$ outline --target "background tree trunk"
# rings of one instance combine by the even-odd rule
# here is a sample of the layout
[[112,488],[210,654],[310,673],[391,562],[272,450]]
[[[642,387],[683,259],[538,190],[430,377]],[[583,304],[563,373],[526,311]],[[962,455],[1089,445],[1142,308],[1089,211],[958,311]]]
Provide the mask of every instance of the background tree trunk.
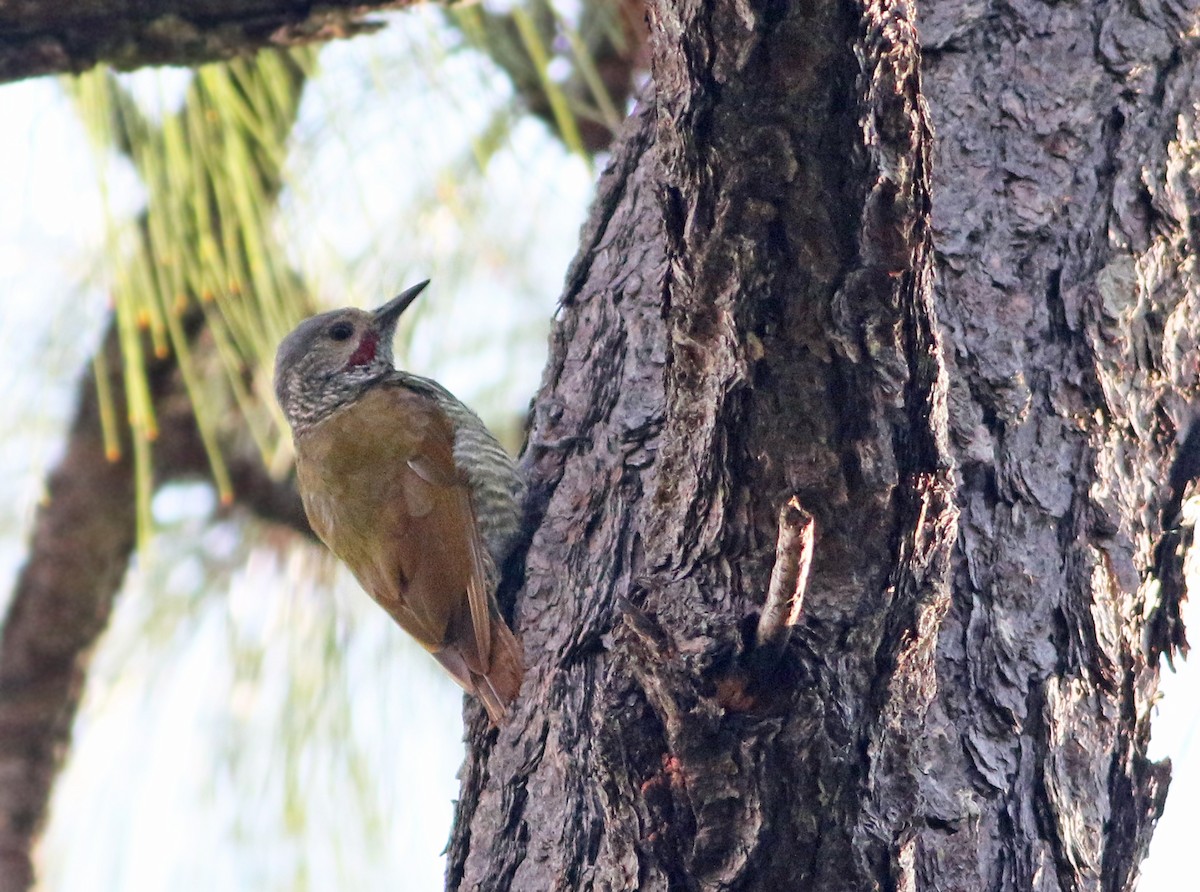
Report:
[[[23,566],[0,635],[0,892],[19,892],[33,886],[32,848],[45,819],[53,782],[65,758],[93,647],[105,629],[134,551],[136,538],[135,484],[131,444],[124,442],[118,460],[106,458],[96,381],[89,362],[63,456],[47,481],[46,495],[36,517],[27,563]],[[173,358],[155,361],[147,368],[150,389],[163,434],[155,444],[156,478],[161,482],[206,476],[209,466],[186,391]],[[230,469],[242,505],[264,518],[312,535],[294,486],[269,479],[257,455],[230,455]],[[118,418],[127,413],[118,334],[114,321],[100,345]],[[193,314],[188,323],[189,336],[200,333],[200,317]]]
[[[1017,2],[994,9],[937,1],[924,8],[925,78],[937,139],[932,185],[938,282],[929,298],[929,153],[910,7],[900,4],[659,3],[650,8],[656,100],[644,103],[614,154],[565,291],[525,461],[535,481],[525,584],[515,608],[531,669],[513,720],[493,739],[476,720],[450,857],[449,889],[1130,889],[1164,797],[1169,767],[1145,759],[1158,655],[1181,646],[1179,508],[1191,472],[1187,460],[1170,470],[1197,382],[1192,248],[1195,58],[1182,11],[1133,12],[1094,2],[1066,7]],[[771,564],[777,508],[793,494],[816,518],[817,542],[802,627],[780,665],[756,658],[752,632]]]
[[[73,423],[65,455],[48,481],[46,499],[37,516],[31,546],[33,556],[23,569],[6,619],[0,649],[0,891],[15,892],[32,886],[33,876],[30,849],[44,819],[51,784],[61,764],[85,675],[87,654],[108,621],[112,603],[134,547],[136,528],[133,463],[128,451],[122,461],[106,460],[95,382],[88,381]],[[111,369],[121,369],[115,327],[109,331],[102,346]],[[165,377],[160,367],[153,381],[160,396]]]

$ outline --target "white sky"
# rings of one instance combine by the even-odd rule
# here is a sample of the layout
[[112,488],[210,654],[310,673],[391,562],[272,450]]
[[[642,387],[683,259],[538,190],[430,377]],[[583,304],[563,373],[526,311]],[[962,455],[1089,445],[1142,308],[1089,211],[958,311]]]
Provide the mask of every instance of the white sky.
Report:
[[[97,660],[42,854],[45,892],[313,889],[439,889],[461,747],[458,691],[347,580],[310,551],[246,546],[237,524],[208,524],[211,495],[193,486],[160,497],[154,507],[167,530],[131,576]],[[500,103],[506,90],[466,55],[440,59],[437,16],[414,12],[397,18],[385,38],[330,45],[301,122],[301,137],[315,148],[295,170],[285,223],[299,261],[329,304],[374,303],[421,277],[434,277],[407,363],[502,416],[522,412],[541,372],[545,332],[590,191],[591,173],[531,122],[518,127],[509,150],[493,163],[470,220],[437,205],[408,215]],[[106,211],[84,134],[54,81],[44,79],[0,87],[0,346],[0,392],[6,395],[0,423],[0,602],[6,603],[45,470],[53,462],[78,375],[102,325],[106,303],[97,276]],[[1178,675],[1166,674],[1152,751],[1174,759],[1175,782],[1140,885],[1142,892],[1173,892],[1194,883],[1195,826],[1200,798],[1200,671],[1184,662]],[[130,173],[109,170],[110,214],[136,209],[140,194]],[[381,59],[413,52],[433,77],[423,82]],[[336,671],[315,649],[338,648]],[[178,74],[147,82],[170,93]],[[306,809],[289,800],[289,786],[303,790]]]

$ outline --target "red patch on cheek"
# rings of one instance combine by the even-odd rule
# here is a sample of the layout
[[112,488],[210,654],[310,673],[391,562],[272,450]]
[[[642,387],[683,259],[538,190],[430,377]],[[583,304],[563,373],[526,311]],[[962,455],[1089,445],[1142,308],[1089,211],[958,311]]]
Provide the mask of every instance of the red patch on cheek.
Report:
[[367,365],[375,359],[379,340],[375,332],[367,331],[363,336],[354,352],[348,360],[347,366],[360,366]]

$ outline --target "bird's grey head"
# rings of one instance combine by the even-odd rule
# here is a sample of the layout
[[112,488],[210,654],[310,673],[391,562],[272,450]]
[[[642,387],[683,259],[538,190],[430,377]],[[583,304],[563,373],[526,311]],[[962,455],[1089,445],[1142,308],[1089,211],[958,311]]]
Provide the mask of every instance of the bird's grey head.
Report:
[[393,339],[397,322],[402,313],[427,284],[427,280],[412,287],[373,312],[348,307],[307,318],[282,341],[277,351],[275,367],[275,390],[277,398],[294,432],[298,433],[315,425],[355,399],[369,385],[393,370]]

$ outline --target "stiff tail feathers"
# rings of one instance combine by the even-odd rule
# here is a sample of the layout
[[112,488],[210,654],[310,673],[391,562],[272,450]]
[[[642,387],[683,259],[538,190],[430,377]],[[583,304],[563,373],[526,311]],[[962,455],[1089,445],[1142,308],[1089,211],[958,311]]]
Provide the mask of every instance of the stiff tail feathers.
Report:
[[[453,643],[433,655],[463,689],[481,702],[494,726],[500,725],[510,704],[519,693],[524,673],[522,650],[519,642],[503,620],[493,613],[491,617],[490,630],[491,651],[490,658],[486,663],[473,659],[474,653],[468,656],[459,644]],[[485,673],[476,669],[486,665]]]

